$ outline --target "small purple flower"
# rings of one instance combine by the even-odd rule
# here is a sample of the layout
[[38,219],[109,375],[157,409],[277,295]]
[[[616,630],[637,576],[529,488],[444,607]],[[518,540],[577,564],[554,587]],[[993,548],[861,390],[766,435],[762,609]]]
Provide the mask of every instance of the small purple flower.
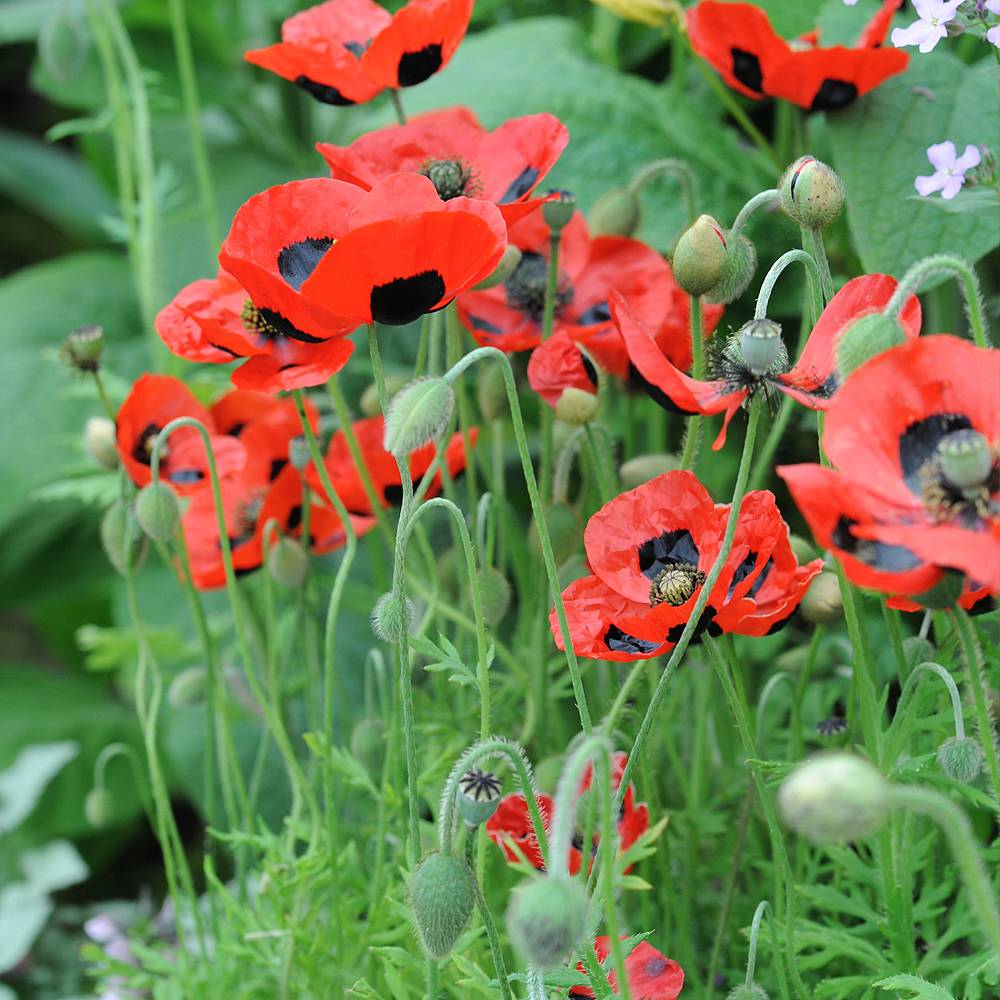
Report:
[[962,0],[913,0],[919,20],[905,28],[892,30],[891,41],[894,46],[899,47],[918,45],[921,53],[931,52],[938,42],[947,35],[947,24],[954,19]]
[[944,199],[951,199],[955,197],[965,182],[965,173],[981,163],[981,153],[975,145],[968,144],[959,158],[954,142],[947,141],[930,146],[927,150],[928,159],[935,170],[935,174],[919,176],[915,179],[915,188],[921,196],[926,197],[939,191]]
[[[1000,49],[1000,24],[997,24],[987,30],[986,37],[987,41]],[[996,15],[1000,15],[1000,0],[985,0],[985,9]]]

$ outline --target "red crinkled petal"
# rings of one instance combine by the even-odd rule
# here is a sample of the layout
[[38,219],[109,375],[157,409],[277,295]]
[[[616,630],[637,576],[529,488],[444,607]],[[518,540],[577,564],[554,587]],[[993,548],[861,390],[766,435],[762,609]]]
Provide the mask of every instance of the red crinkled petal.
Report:
[[[511,842],[516,845],[529,863],[539,870],[543,869],[542,854],[531,821],[526,798],[520,793],[506,795],[501,801],[496,811],[486,822],[486,833],[503,851],[508,861],[515,862],[519,860],[518,853],[511,847]],[[536,800],[547,833],[551,820],[553,801],[549,795],[538,794]]]
[[328,90],[323,102],[344,106],[365,103],[378,95],[383,87],[367,77],[357,57],[348,50],[336,45],[318,47],[282,42],[267,47],[246,52],[244,56],[245,60],[294,83],[310,82]]
[[[290,443],[303,434],[299,415],[293,399],[276,400],[273,408],[250,422],[241,433],[240,439],[247,451],[246,474],[255,481],[274,481],[288,464]],[[306,411],[312,430],[316,433],[319,428],[319,415],[314,405],[306,400]]]
[[[670,270],[665,286],[667,300],[659,327],[649,327],[656,330],[654,337],[657,345],[669,361],[682,371],[689,372],[692,362],[692,350],[690,316],[690,297],[678,286]],[[724,312],[723,305],[702,302],[702,319],[704,335],[707,339],[716,328]]]
[[250,391],[232,390],[222,396],[211,405],[210,412],[217,431],[238,437],[250,422],[262,418],[283,407],[283,402],[265,394]]
[[[996,609],[996,603],[988,588],[972,584],[967,579],[964,588],[958,602],[961,607],[973,613],[979,613],[979,606],[983,607],[983,612],[990,611]],[[900,596],[895,596],[887,599],[886,604],[889,608],[906,612],[921,612],[925,610],[924,606],[908,598]]]
[[[246,293],[234,278],[221,270],[215,279],[199,279],[186,286],[158,313],[154,324],[157,332],[172,353],[192,361],[208,363],[227,363],[233,360],[234,354],[241,356],[256,353],[240,317],[243,305],[247,298]],[[234,341],[241,349],[234,350],[232,345]]]
[[[625,959],[625,969],[630,994],[634,1000],[675,1000],[681,993],[684,983],[684,972],[676,962],[666,957],[646,941],[640,941]],[[594,949],[599,961],[604,964],[611,953],[611,938],[601,935],[594,941]],[[569,1000],[576,998],[592,998],[594,994],[590,986],[573,986],[568,993]],[[608,972],[610,985],[617,996],[619,992],[616,972],[612,969]],[[583,973],[584,968],[582,962],[576,967]]]
[[895,14],[902,4],[903,0],[883,0],[880,9],[869,21],[861,33],[855,45],[859,49],[880,47],[885,41]]
[[252,358],[232,372],[231,382],[240,389],[272,394],[291,391],[325,384],[332,376],[344,368],[354,349],[354,344],[346,338],[335,338],[321,344],[311,345],[299,345],[292,355],[303,360],[284,362],[275,356],[260,356]]
[[567,333],[560,329],[533,351],[527,366],[527,375],[530,386],[550,407],[555,407],[566,388],[574,388],[596,395],[597,387],[596,372]]

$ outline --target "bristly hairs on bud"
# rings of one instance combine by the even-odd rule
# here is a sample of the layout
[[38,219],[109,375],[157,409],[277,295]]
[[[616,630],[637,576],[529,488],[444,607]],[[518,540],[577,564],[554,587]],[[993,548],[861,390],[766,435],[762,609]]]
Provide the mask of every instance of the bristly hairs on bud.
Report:
[[[130,558],[132,572],[137,572],[144,561],[148,550],[148,538],[137,524],[130,525],[130,521],[134,521],[135,515],[124,501],[119,498],[106,511],[100,524],[100,538],[107,557],[117,572],[124,576],[127,572]],[[128,553],[126,543],[127,537],[131,542]]]
[[415,608],[411,600],[403,595],[399,597],[391,591],[385,593],[378,598],[371,614],[371,623],[374,634],[381,640],[397,646],[404,634],[412,634],[416,615]]
[[145,533],[156,542],[168,543],[176,536],[180,525],[181,513],[178,499],[172,488],[162,481],[156,480],[141,489],[136,499],[135,510],[137,520]]
[[408,893],[411,913],[418,936],[427,954],[436,959],[445,958],[467,926],[478,899],[479,890],[475,875],[465,859],[441,852],[435,852],[426,856],[415,869],[409,881]]
[[559,966],[581,942],[587,934],[590,924],[589,899],[583,883],[564,874],[533,878],[517,887],[511,895],[507,913],[508,934],[515,949],[531,967],[541,972],[549,971]]
[[800,158],[788,167],[779,185],[782,207],[789,216],[802,227],[811,230],[820,230],[832,223],[842,212],[845,199],[844,186],[838,175],[829,166],[813,157],[808,155]]
[[845,379],[866,362],[890,349],[906,342],[906,337],[902,327],[897,319],[881,312],[872,312],[857,318],[844,329],[837,340],[835,352],[837,369],[841,379]]
[[713,290],[725,277],[726,272],[728,249],[723,229],[713,217],[703,214],[680,236],[672,257],[672,269],[676,281],[685,292],[693,296],[700,296]]
[[440,437],[446,429],[452,416],[455,399],[450,383],[443,377],[427,376],[412,381],[390,400],[385,420],[384,446],[386,450],[398,457],[407,457],[417,448]]
[[939,765],[950,778],[963,784],[971,784],[984,769],[986,762],[984,749],[978,741],[970,737],[951,737],[939,746],[936,754]]
[[746,290],[754,276],[757,266],[757,254],[755,246],[745,235],[726,232],[726,256],[723,275],[719,283],[706,293],[707,301],[718,304],[728,304],[739,298]]

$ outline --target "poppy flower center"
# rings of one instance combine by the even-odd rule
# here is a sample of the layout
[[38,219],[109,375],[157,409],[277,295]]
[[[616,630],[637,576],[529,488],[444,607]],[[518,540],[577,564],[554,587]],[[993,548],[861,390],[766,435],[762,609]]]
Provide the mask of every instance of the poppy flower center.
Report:
[[994,505],[990,495],[1000,489],[1000,452],[992,448],[984,436],[970,427],[964,427],[946,434],[941,438],[933,455],[920,466],[918,473],[921,496],[925,507],[934,519],[941,522],[957,519],[972,525],[979,520],[988,518]]
[[705,580],[705,574],[692,564],[681,562],[666,565],[654,578],[650,588],[650,606],[654,607],[666,602],[672,606],[681,606],[689,600],[696,590]]
[[445,201],[462,196],[475,196],[482,187],[469,164],[459,158],[427,161],[420,169],[419,173],[429,178],[434,185],[440,198]]
[[265,340],[272,340],[282,337],[282,333],[267,320],[261,311],[255,306],[251,300],[247,299],[244,304],[241,311],[241,321],[244,327],[251,333]]
[[235,513],[233,529],[233,534],[229,537],[230,545],[234,548],[251,540],[255,536],[257,523],[263,506],[266,491],[261,489],[253,492],[240,503]]
[[[142,431],[136,439],[132,452],[132,457],[138,462],[147,466],[151,464],[152,453],[161,427],[151,421]],[[164,447],[161,451],[161,459],[165,459],[167,452]]]
[[[548,260],[538,253],[526,251],[514,271],[504,284],[509,306],[526,314],[536,322],[540,322],[544,312],[546,290],[548,279]],[[562,311],[573,299],[574,290],[565,273],[560,272],[556,284],[554,314],[558,317]]]

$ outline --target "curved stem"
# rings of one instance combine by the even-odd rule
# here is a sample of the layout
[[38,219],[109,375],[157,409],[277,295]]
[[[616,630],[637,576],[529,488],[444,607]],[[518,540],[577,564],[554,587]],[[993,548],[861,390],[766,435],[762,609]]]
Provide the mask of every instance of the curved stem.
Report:
[[743,229],[755,212],[762,208],[769,207],[775,204],[779,197],[778,189],[771,188],[763,191],[755,195],[746,202],[740,210],[735,219],[729,233],[729,239],[732,240],[741,235]]
[[940,664],[930,661],[925,661],[915,667],[904,684],[896,708],[894,721],[902,718],[904,709],[915,686],[915,678],[918,673],[925,671],[934,673],[943,681],[948,691],[952,708],[955,732],[958,739],[965,739],[965,730],[961,697],[956,684],[950,672]]
[[688,162],[674,158],[664,158],[645,165],[637,171],[627,186],[627,190],[632,194],[638,196],[646,185],[658,176],[667,173],[672,174],[679,180],[684,199],[688,226],[694,222],[698,214],[698,180]]
[[399,124],[406,125],[408,120],[404,110],[400,93],[398,88],[390,88],[389,92],[391,101]]
[[828,259],[826,252],[821,230],[817,229],[805,230],[810,251],[818,266],[823,305],[828,304],[834,295],[834,287]]
[[761,285],[756,303],[754,317],[756,319],[766,318],[769,300],[777,279],[788,266],[796,261],[801,261],[807,268],[810,274],[815,281],[817,288],[820,287],[820,279],[819,270],[813,257],[802,249],[793,249],[785,253],[775,261],[767,273]]
[[770,903],[765,899],[759,903],[752,919],[749,938],[748,957],[745,978],[745,984],[748,988],[754,983],[758,942],[761,923],[766,912],[770,912]]

